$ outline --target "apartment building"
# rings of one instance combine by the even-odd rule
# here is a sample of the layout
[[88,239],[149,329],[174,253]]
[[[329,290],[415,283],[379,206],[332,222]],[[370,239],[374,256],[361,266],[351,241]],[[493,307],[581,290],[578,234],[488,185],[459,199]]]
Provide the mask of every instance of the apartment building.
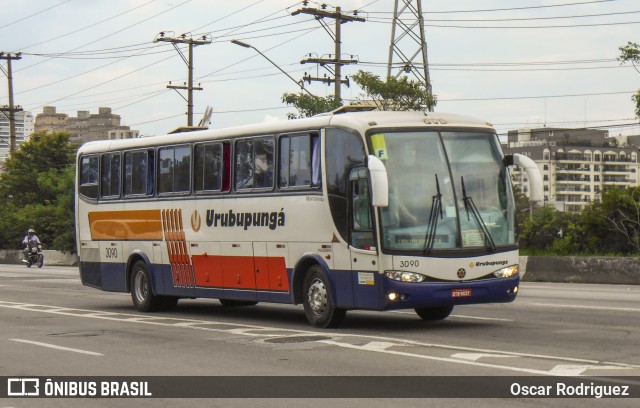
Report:
[[[32,114],[28,111],[15,112],[15,123],[16,149],[21,144],[28,140],[29,136],[34,132],[34,119]],[[4,162],[10,155],[10,125],[8,117],[4,112],[0,112],[0,164]]]
[[43,112],[37,115],[35,121],[35,130],[62,131],[67,131],[71,133],[73,139],[80,143],[97,140],[109,139],[109,131],[116,130],[131,131],[130,127],[121,125],[121,117],[113,113],[110,107],[100,107],[97,114],[93,114],[89,111],[78,111],[77,116],[73,117],[66,114],[57,112],[56,107],[50,106],[43,107]]
[[[616,139],[608,137],[608,132],[594,129],[557,129],[542,128],[513,131],[509,132],[507,145],[502,147],[506,153],[518,153],[526,155],[536,162],[542,176],[545,204],[552,204],[562,211],[579,211],[589,203],[599,200],[601,192],[606,188],[622,188],[640,185],[638,175],[638,147],[632,144],[619,146]],[[524,172],[515,169],[511,172],[514,184],[527,195],[529,194],[528,180]]]

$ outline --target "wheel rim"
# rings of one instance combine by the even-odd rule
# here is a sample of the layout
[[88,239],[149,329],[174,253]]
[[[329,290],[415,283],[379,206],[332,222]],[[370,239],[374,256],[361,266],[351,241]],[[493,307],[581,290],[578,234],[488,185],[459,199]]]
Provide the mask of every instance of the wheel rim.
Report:
[[141,271],[137,271],[134,281],[134,289],[136,297],[140,303],[144,302],[148,295],[148,283],[145,274]]
[[327,292],[325,284],[319,279],[314,279],[309,286],[308,295],[308,302],[311,309],[315,314],[319,315],[323,314],[326,308],[327,304]]

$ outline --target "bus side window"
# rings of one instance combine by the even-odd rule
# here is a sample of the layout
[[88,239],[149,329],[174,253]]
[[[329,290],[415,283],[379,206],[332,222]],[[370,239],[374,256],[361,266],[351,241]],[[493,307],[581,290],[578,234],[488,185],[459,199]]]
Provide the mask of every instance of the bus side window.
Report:
[[117,198],[120,194],[121,171],[120,160],[120,153],[113,153],[111,154],[106,154],[102,156],[101,175],[101,197]]
[[124,156],[125,167],[124,192],[124,196],[143,195],[153,195],[154,174],[153,170],[154,166],[154,156],[152,150],[126,152]]
[[331,213],[336,230],[345,241],[349,242],[349,198],[347,194],[349,174],[350,169],[356,166],[365,165],[365,149],[361,136],[357,133],[339,128],[327,128],[325,142],[325,162],[327,191]]
[[235,143],[235,184],[236,190],[265,189],[271,189],[273,186],[273,175],[274,141],[272,137],[256,138],[240,140]]
[[280,139],[279,162],[279,188],[317,187],[320,183],[320,150],[319,137],[316,135],[304,134],[300,135],[282,136]]
[[362,168],[358,168],[351,171],[349,177],[352,206],[351,229],[351,237],[350,244],[356,248],[369,250],[375,246],[369,196],[369,184],[366,169]]
[[194,155],[194,159],[195,163],[194,167],[195,171],[194,178],[194,191],[199,192],[211,192],[228,191],[229,183],[229,142],[215,143],[199,144],[195,146]]
[[176,147],[163,148],[158,150],[158,158],[159,162],[158,169],[158,193],[188,193],[190,190],[190,171],[191,167],[190,163],[191,151],[190,146],[180,146]]
[[91,199],[98,199],[99,163],[99,158],[95,155],[90,156],[85,156],[80,159],[80,172],[79,193],[85,197]]

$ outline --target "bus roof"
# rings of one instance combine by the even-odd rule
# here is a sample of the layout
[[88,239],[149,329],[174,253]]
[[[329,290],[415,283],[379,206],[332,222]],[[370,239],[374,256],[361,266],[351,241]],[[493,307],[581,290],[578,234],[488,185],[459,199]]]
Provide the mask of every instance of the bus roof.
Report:
[[405,127],[409,128],[426,127],[467,127],[492,129],[491,123],[470,117],[437,112],[395,111],[365,111],[367,112],[329,113],[317,115],[313,117],[293,120],[271,122],[217,129],[212,129],[130,139],[104,140],[85,143],[80,149],[78,153],[89,153],[123,149],[140,148],[148,146],[167,145],[244,136],[277,134],[307,131],[331,126],[352,128],[363,132],[372,128],[396,128]]

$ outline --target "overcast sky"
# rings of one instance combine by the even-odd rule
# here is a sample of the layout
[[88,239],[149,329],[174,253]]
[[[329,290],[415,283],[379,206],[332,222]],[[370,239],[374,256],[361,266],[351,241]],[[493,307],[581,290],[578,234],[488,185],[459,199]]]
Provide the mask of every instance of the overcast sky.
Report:
[[[78,109],[97,113],[98,107],[107,106],[122,117],[122,123],[145,134],[161,134],[186,123],[186,103],[176,91],[165,87],[170,81],[181,86],[187,79],[187,67],[171,44],[153,41],[161,30],[173,36],[191,32],[194,39],[206,33],[212,38],[212,43],[194,48],[195,79],[205,90],[195,92],[195,123],[209,104],[214,110],[211,127],[218,128],[285,118],[290,109],[281,102],[282,93],[299,91],[294,83],[253,50],[229,43],[234,37],[254,45],[297,80],[307,72],[321,77],[326,70],[299,63],[308,53],[321,56],[333,53],[333,42],[321,25],[310,15],[289,15],[303,5],[290,0],[0,0],[0,52],[22,52],[22,60],[13,61],[15,103],[37,115],[45,105],[53,105],[61,112],[75,116]],[[439,100],[436,111],[464,114],[491,121],[499,132],[528,127],[608,127],[612,135],[640,133],[630,96],[640,87],[640,73],[630,65],[620,66],[618,48],[630,41],[640,42],[640,2],[636,0],[423,0],[432,88]],[[342,7],[343,11],[357,10],[369,21],[343,24],[343,53],[357,57],[361,64],[344,67],[343,74],[354,74],[359,68],[386,77],[394,0],[335,0],[326,4]],[[317,82],[307,88],[322,97],[333,93],[333,88]],[[0,106],[8,103],[6,78],[0,71]],[[343,89],[343,98],[358,98],[362,91],[354,86]],[[417,47],[405,45],[407,53],[413,53]],[[309,7],[319,7],[319,3],[310,2]]]

